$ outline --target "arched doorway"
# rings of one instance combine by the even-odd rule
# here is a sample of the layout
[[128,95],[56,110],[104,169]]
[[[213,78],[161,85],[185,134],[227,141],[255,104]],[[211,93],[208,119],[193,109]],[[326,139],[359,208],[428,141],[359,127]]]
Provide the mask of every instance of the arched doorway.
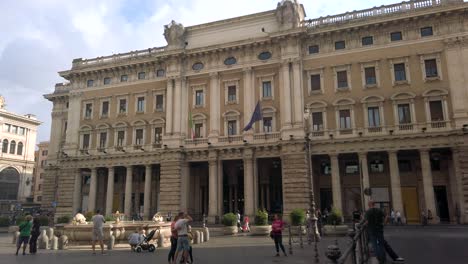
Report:
[[0,172],[0,200],[16,200],[18,192],[20,175],[18,171],[14,168],[12,167],[8,167],[1,171]]

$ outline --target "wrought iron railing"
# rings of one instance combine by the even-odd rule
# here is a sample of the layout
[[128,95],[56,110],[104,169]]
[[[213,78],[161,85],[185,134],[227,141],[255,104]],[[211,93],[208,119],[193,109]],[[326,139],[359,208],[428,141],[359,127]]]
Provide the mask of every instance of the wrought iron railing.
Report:
[[334,263],[341,264],[349,263],[358,264],[368,263],[370,258],[368,242],[367,224],[364,220],[354,227],[355,228],[348,233],[351,239],[351,243],[345,250],[342,254],[337,244],[328,246],[326,253],[327,258],[331,260],[333,264]]

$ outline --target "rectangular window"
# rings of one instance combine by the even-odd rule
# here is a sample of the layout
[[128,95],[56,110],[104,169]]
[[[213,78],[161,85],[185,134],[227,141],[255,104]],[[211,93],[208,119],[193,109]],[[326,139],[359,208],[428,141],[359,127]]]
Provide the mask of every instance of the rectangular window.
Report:
[[363,37],[362,40],[362,46],[374,45],[373,44],[373,36],[365,36],[367,37]]
[[262,92],[263,98],[267,98],[272,97],[271,81],[265,81],[263,82],[262,83]]
[[12,132],[10,133],[17,134],[18,132],[18,126],[12,126]]
[[42,185],[40,184],[38,184],[38,191],[41,191],[42,187],[41,189]]
[[346,162],[345,165],[345,173],[348,174],[357,174],[359,171],[359,165],[354,162]]
[[88,149],[90,144],[90,134],[83,134],[83,143],[82,148],[84,149]]
[[335,42],[335,50],[345,49],[346,47],[345,41],[339,41]]
[[11,130],[11,125],[9,124],[5,124],[4,128],[4,132],[10,132]]
[[442,121],[444,120],[444,116],[443,111],[442,101],[430,101],[429,104],[431,119],[431,121]]
[[399,124],[410,124],[411,122],[411,118],[410,105],[408,104],[399,104],[398,106],[398,110]]
[[128,80],[128,75],[121,75],[120,81],[123,82],[127,82]]
[[384,171],[384,164],[382,160],[375,160],[370,163],[370,171],[374,173],[383,173]]
[[420,29],[421,31],[421,37],[432,36],[433,34],[433,28],[431,27],[425,27]]
[[135,132],[136,133],[135,136],[135,145],[142,145],[143,143],[143,129],[136,129]]
[[156,127],[154,130],[154,142],[156,143],[160,143],[162,139],[162,127]]
[[101,115],[104,117],[107,117],[109,113],[109,102],[107,101],[103,102],[102,103],[102,111]]
[[400,172],[411,172],[412,170],[412,165],[410,160],[398,160],[399,173]]
[[338,88],[348,88],[347,71],[341,71],[337,72],[337,78]]
[[339,110],[340,129],[350,129],[351,127],[351,119],[350,110],[348,109],[344,110]]
[[127,103],[126,99],[120,99],[119,102],[119,113],[126,113],[127,111]]
[[85,106],[85,118],[91,118],[92,114],[92,105],[91,103],[87,103]]
[[25,128],[21,127],[19,129],[19,133],[18,131],[19,135],[24,135],[25,133]]
[[319,53],[319,46],[317,45],[312,45],[310,46],[309,47],[309,54],[314,54]]
[[375,85],[377,83],[376,80],[376,74],[375,67],[368,67],[364,69],[365,71],[365,77],[366,85]]
[[164,77],[165,73],[165,70],[164,69],[160,69],[156,71],[156,76],[159,77]]
[[235,102],[237,101],[236,96],[236,90],[237,92],[236,86],[228,86],[228,102]]
[[104,85],[107,85],[111,83],[111,78],[109,77],[105,77],[103,83],[104,81]]
[[311,91],[320,91],[321,89],[321,78],[320,74],[314,74],[310,76],[311,78]]
[[107,143],[107,132],[101,132],[100,135],[100,140],[99,147],[101,148],[105,148]]
[[425,62],[425,66],[426,76],[427,78],[436,77],[438,76],[437,64],[436,59],[429,59],[424,61]]
[[312,127],[313,131],[323,131],[324,128],[323,123],[323,113],[321,112],[315,112],[313,113],[312,114]]
[[201,123],[197,123],[199,124],[195,124],[195,138],[202,138],[203,135],[202,134],[203,124]]
[[198,106],[203,106],[204,102],[204,97],[203,90],[197,90],[196,92],[195,105]]
[[402,32],[400,31],[398,32],[394,32],[390,33],[391,41],[398,41],[402,40]]
[[87,87],[92,87],[94,84],[94,80],[87,80]]
[[368,126],[371,128],[379,127],[381,126],[380,121],[379,107],[369,107],[368,110]]
[[44,173],[40,173],[39,178],[42,179],[44,178]]
[[405,63],[397,63],[399,64],[394,64],[394,69],[395,81],[406,81],[406,74],[405,67]]
[[234,119],[233,121],[228,121],[227,127],[228,129],[228,134],[229,136],[236,135],[237,133],[237,123]]
[[140,80],[145,79],[145,72],[139,72],[138,75],[138,79]]
[[156,110],[159,111],[163,111],[164,105],[164,96],[162,95],[156,95]]
[[145,98],[143,97],[138,97],[137,100],[137,112],[144,112],[145,104]]
[[125,133],[125,131],[118,131],[117,134],[117,146],[119,146],[120,147],[124,145]]
[[272,132],[272,117],[264,117],[263,120],[263,131],[264,133],[268,133]]

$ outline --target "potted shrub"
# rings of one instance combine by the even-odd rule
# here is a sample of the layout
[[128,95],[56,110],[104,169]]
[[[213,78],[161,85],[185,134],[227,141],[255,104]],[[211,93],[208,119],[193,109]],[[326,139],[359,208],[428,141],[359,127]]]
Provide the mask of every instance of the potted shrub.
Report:
[[261,235],[268,236],[271,230],[271,226],[268,223],[268,213],[264,210],[258,210],[256,213],[255,217],[254,224],[251,228],[251,234],[254,235]]
[[323,228],[323,233],[328,236],[346,236],[348,232],[348,227],[347,225],[343,225],[343,216],[341,212],[336,208],[332,208],[331,212],[330,213],[326,219],[326,223]]
[[291,231],[293,235],[298,235],[300,231],[302,234],[306,234],[306,227],[304,226],[306,217],[306,213],[305,210],[301,209],[295,209],[290,213]]
[[232,235],[238,233],[237,222],[237,218],[235,214],[231,213],[228,213],[223,216],[222,221],[224,227],[223,231],[225,235]]
[[71,221],[71,217],[69,216],[62,216],[58,218],[57,221],[58,224],[69,224]]

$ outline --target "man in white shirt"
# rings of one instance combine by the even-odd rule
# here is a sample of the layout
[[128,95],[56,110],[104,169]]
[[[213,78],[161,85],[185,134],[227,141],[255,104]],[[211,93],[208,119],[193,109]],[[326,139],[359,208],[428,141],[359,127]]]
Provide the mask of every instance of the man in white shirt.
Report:
[[96,240],[98,240],[100,244],[101,249],[101,253],[104,254],[103,232],[103,226],[105,222],[105,219],[101,213],[100,215],[100,210],[97,210],[96,213],[97,214],[92,217],[93,226],[92,241],[92,246],[93,254],[95,254],[95,248]]
[[176,228],[178,234],[177,247],[177,251],[174,259],[173,264],[177,263],[177,259],[180,251],[182,251],[182,255],[185,262],[186,263],[188,259],[188,255],[190,248],[190,246],[188,238],[188,223],[192,221],[193,219],[187,214],[183,212],[180,212],[178,216],[179,220],[175,223],[175,230]]

